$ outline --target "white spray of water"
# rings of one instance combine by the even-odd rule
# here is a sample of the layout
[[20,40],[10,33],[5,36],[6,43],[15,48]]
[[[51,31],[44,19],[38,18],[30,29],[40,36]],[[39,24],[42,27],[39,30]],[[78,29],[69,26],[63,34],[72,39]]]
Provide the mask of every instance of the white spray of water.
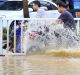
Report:
[[79,50],[80,48],[79,49],[80,45],[80,41],[77,36],[72,30],[68,28],[64,28],[63,25],[64,24],[50,25],[49,26],[49,21],[47,20],[48,21],[44,20],[46,21],[40,20],[36,20],[32,21],[29,21],[28,24],[28,30],[26,30],[24,40],[23,38],[24,41],[23,50],[27,52],[27,53],[31,53],[39,50],[54,49],[53,50],[65,49],[69,50],[67,49],[72,50]]

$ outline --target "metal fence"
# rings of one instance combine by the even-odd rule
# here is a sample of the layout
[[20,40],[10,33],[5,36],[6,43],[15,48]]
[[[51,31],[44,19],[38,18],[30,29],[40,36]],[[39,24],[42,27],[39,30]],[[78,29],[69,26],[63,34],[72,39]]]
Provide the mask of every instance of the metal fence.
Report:
[[[0,55],[25,55],[26,54],[26,50],[25,52],[26,48],[24,51],[24,45],[26,45],[26,43],[24,43],[24,38],[27,39],[27,36],[26,38],[27,34],[25,33],[27,33],[31,31],[36,31],[34,32],[38,31],[42,30],[39,28],[39,29],[37,28],[43,26],[44,28],[44,25],[48,27],[49,27],[49,24],[54,20],[56,20],[52,18],[48,19],[50,18],[42,19],[37,19],[33,18],[35,19],[31,19],[25,18],[27,19],[22,18],[24,19],[0,19]],[[75,21],[77,29],[77,35],[79,35],[80,33],[80,19],[79,18],[75,18]],[[43,28],[42,27],[43,32],[45,32]],[[47,29],[46,29],[47,31],[49,30]],[[38,33],[41,34],[43,33]],[[26,36],[24,35],[26,34]],[[45,38],[44,36],[43,38]],[[34,39],[33,37],[32,39]],[[26,47],[27,49],[27,46]]]

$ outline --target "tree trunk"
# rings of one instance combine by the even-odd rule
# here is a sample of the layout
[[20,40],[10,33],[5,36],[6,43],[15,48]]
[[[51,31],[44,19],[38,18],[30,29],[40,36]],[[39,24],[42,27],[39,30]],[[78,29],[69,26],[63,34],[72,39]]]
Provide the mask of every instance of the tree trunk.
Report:
[[28,0],[23,0],[23,12],[24,18],[29,18],[29,14],[28,5]]

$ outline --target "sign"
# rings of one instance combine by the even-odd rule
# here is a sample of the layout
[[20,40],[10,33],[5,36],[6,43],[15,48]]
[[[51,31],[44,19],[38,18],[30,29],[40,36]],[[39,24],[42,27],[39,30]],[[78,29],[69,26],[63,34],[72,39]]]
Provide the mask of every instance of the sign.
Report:
[[73,0],[74,6],[75,11],[76,10],[80,10],[80,0]]

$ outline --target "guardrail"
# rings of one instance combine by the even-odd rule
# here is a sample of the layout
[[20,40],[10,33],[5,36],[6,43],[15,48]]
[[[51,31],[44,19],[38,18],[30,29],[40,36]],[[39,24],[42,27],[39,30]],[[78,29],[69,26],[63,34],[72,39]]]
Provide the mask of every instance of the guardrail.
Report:
[[[43,18],[38,19],[36,18],[32,19],[28,18],[16,19],[10,19],[6,18],[8,19],[0,19],[0,55],[25,55],[26,53],[27,52],[23,50],[23,46],[24,42],[23,43],[24,34],[27,28],[28,24],[32,25],[32,27],[30,26],[28,27],[31,27],[32,31],[35,26],[35,30],[38,25],[43,25],[44,24],[48,25],[50,21],[55,20],[52,18],[47,18],[41,19]],[[75,18],[77,30],[77,35],[80,35],[80,18]],[[17,32],[17,27],[19,26],[22,28],[18,31]],[[18,47],[19,50],[17,50]],[[19,47],[18,45],[19,43]],[[32,23],[34,24],[31,24]]]

